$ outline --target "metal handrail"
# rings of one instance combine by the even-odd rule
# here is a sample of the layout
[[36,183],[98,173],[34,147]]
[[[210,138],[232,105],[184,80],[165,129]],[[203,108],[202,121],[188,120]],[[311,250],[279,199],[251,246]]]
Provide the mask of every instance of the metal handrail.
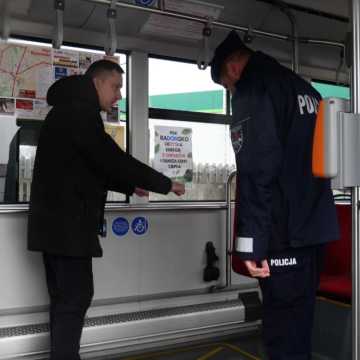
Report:
[[[176,211],[187,210],[222,210],[222,211],[226,209],[226,202],[199,202],[177,203],[174,202],[170,203],[163,202],[165,203],[153,203],[139,204],[117,203],[107,203],[105,206],[105,212],[126,211],[155,211],[172,210]],[[29,213],[29,203],[13,204],[8,204],[0,203],[0,214],[7,213]]]
[[226,213],[226,288],[231,287],[232,283],[231,271],[232,253],[232,225],[231,206],[232,184],[233,179],[236,175],[236,170],[230,173],[227,181],[226,190],[226,206],[227,204]]
[[226,242],[225,251],[225,260],[226,264],[225,266],[226,270],[225,279],[225,285],[214,285],[209,287],[209,292],[214,292],[231,288],[232,284],[232,277],[231,275],[232,269],[231,265],[232,261],[232,226],[231,207],[232,183],[233,179],[236,175],[236,171],[232,171],[229,175],[226,185],[226,233],[225,238]]
[[[157,14],[185,20],[193,21],[201,23],[205,25],[208,21],[208,18],[202,17],[180,13],[175,11],[164,10],[160,8],[148,7],[141,6],[119,1],[117,1],[116,6],[144,12]],[[309,43],[314,44],[327,46],[345,48],[345,43],[323,39],[314,39],[302,37],[298,37],[298,41],[305,44]],[[255,29],[250,29],[254,34],[261,37],[270,38],[287,41],[294,41],[293,35],[289,36],[289,35]],[[244,32],[249,32],[249,27],[213,20],[212,23],[213,26],[232,30],[232,29]],[[90,3],[107,6],[112,1],[110,0],[82,0]]]
[[[360,221],[359,217],[360,203],[360,187],[355,185],[352,189],[352,318],[352,360],[358,360],[360,356],[360,343],[359,339],[360,331],[360,254],[360,247],[359,243],[360,237]],[[352,65],[351,72],[352,74],[351,89],[352,112],[356,114],[360,114],[360,0],[352,0],[350,3],[351,8],[352,30]]]

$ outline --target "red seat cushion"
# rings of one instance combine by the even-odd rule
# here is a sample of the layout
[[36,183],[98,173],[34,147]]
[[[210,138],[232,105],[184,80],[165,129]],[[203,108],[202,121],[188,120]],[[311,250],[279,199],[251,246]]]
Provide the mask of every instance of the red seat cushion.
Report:
[[336,300],[343,301],[347,303],[351,303],[352,293],[352,281],[350,277],[340,276],[322,275],[320,279],[320,287],[319,285],[318,295],[324,296]]
[[345,301],[350,304],[352,295],[351,268],[352,268],[351,249],[352,244],[351,229],[352,214],[351,213],[351,205],[341,205],[337,204],[336,206],[340,230],[340,239],[326,245],[324,262],[324,266],[320,278],[320,282],[318,294],[324,296],[337,300]]
[[352,234],[351,217],[352,219],[351,209],[351,205],[336,205],[336,207],[340,229],[340,239],[336,241],[330,243],[326,245],[326,253],[324,261],[323,273],[327,275],[347,275],[351,278],[351,271],[352,265],[351,258]]

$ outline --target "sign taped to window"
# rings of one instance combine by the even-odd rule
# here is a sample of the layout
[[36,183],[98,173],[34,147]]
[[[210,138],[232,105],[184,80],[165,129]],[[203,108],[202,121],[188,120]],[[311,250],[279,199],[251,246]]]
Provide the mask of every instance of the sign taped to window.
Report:
[[192,128],[159,126],[155,126],[154,131],[155,131],[154,154],[155,152],[154,161],[154,168],[174,180],[186,183],[191,183],[193,178],[193,167],[192,144]]

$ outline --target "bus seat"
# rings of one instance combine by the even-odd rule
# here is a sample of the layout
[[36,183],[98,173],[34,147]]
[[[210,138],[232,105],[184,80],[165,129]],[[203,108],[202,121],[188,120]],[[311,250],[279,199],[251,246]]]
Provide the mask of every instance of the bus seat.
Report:
[[318,295],[331,299],[351,303],[352,287],[351,273],[352,269],[351,248],[352,244],[351,237],[351,221],[352,217],[351,210],[351,205],[341,205],[337,204],[336,206],[340,230],[340,240],[329,243],[326,247],[323,268],[320,277],[320,283],[318,293]]

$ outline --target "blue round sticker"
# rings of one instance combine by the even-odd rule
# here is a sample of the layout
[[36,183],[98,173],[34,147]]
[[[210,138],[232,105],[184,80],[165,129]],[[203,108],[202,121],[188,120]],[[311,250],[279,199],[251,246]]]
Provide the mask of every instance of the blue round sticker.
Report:
[[115,219],[112,224],[112,229],[114,233],[115,234],[119,236],[123,236],[127,234],[129,230],[129,223],[127,219],[122,217],[119,217]]
[[133,232],[138,235],[142,235],[146,233],[148,229],[148,222],[146,218],[142,217],[136,217],[132,222],[132,224],[131,224]]

